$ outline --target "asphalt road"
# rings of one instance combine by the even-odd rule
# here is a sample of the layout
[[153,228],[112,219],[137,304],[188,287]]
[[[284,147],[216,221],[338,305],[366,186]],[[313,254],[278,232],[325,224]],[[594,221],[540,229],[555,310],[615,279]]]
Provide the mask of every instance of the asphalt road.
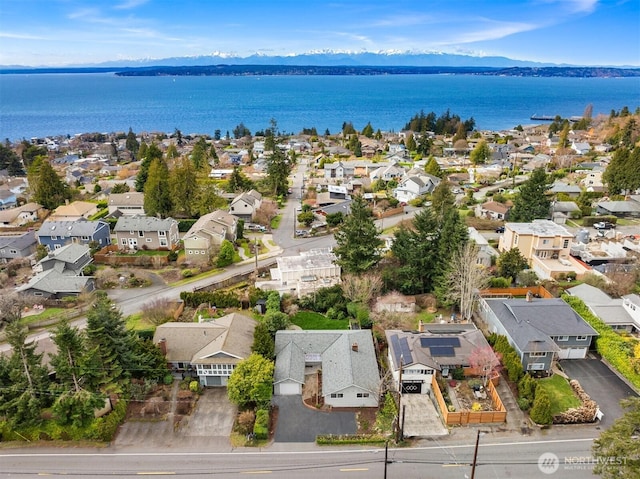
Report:
[[[389,449],[386,477],[384,448],[343,448],[335,451],[319,448],[303,451],[259,451],[246,449],[220,453],[207,451],[160,451],[149,453],[120,452],[112,450],[56,450],[46,451],[14,450],[0,451],[0,478],[34,478],[46,475],[91,478],[115,477],[132,478],[147,475],[189,478],[206,477],[233,478],[242,475],[255,475],[285,478],[325,479],[329,477],[380,478],[425,478],[458,479],[471,476],[475,440],[462,444],[446,444],[435,442],[425,447]],[[523,479],[546,477],[568,479],[590,477],[592,469],[590,451],[592,440],[583,439],[520,441],[495,441],[491,436],[481,436],[476,465],[475,478],[480,479],[509,477]],[[540,457],[551,459],[543,465],[550,474],[543,474],[539,466]]]

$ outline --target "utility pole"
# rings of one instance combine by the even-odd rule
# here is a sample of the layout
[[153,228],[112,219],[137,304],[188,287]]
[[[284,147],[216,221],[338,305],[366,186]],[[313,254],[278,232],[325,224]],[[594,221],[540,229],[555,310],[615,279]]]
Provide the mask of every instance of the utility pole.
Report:
[[472,464],[471,477],[470,479],[474,479],[476,466],[477,462],[477,457],[479,445],[479,441],[481,433],[480,429],[479,431],[478,429],[474,452],[473,460]]
[[386,441],[385,444],[385,448],[384,467],[384,479],[387,479],[387,474],[388,456],[388,441]]

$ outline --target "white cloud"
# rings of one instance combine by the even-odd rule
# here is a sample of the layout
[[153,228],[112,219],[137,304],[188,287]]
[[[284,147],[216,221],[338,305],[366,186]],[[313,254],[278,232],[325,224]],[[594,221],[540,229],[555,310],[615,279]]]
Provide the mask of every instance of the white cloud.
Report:
[[500,39],[515,34],[538,29],[539,25],[527,23],[514,22],[510,23],[503,22],[487,21],[486,27],[471,31],[471,30],[457,35],[452,41],[444,42],[438,42],[438,44],[465,43],[472,43]]
[[0,32],[0,38],[5,38],[21,40],[45,40],[48,38],[33,35],[16,33],[4,32]]

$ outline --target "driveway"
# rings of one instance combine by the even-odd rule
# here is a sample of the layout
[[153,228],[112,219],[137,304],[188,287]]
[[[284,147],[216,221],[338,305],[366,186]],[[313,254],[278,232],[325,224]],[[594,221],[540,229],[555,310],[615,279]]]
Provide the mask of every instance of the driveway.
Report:
[[322,412],[308,408],[302,402],[301,396],[295,395],[293,396],[274,396],[271,402],[279,408],[277,424],[274,438],[275,442],[289,443],[306,442],[315,442],[317,434],[354,434],[358,431],[354,412]]
[[638,395],[599,359],[584,359],[582,360],[564,360],[559,363],[563,371],[572,379],[578,380],[585,391],[598,405],[604,416],[600,423],[601,427],[608,428],[615,419],[623,415],[624,411],[620,405],[620,400]]
[[184,449],[193,451],[202,450],[230,450],[229,438],[232,430],[236,412],[236,407],[228,400],[226,388],[209,388],[204,390],[190,416],[185,416],[180,422],[178,428],[174,427],[174,420],[176,412],[176,395],[179,383],[175,381],[173,390],[171,411],[164,420],[156,421],[127,421],[120,428],[112,446],[117,447],[147,450],[155,450],[159,448]]
[[405,437],[423,437],[444,436],[448,435],[448,430],[444,425],[442,419],[429,394],[403,394],[401,401],[404,410],[404,422],[403,433]]

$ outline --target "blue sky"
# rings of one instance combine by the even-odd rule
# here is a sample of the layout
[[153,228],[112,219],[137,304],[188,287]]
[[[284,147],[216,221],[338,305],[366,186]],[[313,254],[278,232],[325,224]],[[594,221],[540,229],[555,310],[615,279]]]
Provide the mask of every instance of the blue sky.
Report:
[[268,55],[283,55],[322,50],[357,51],[436,51],[480,56],[495,55],[521,60],[588,65],[640,65],[640,0],[362,0],[346,1],[278,0],[0,0],[0,65],[59,65],[97,63],[105,61],[203,55],[220,52],[246,56],[256,53]]

